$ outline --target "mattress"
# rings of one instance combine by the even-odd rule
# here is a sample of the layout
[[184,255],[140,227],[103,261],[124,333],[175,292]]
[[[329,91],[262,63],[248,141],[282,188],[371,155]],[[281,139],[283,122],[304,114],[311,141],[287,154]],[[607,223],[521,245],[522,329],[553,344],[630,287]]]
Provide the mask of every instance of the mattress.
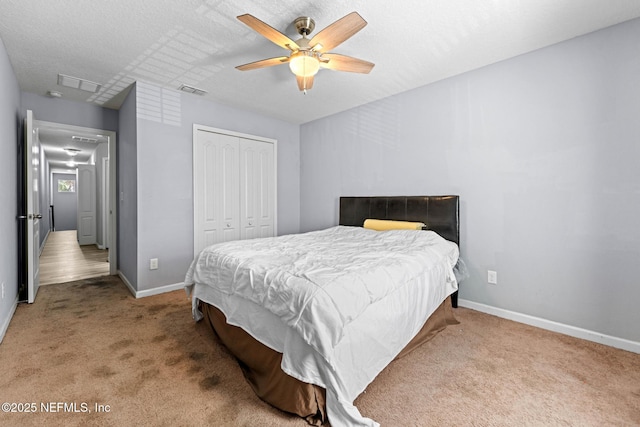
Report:
[[429,231],[397,230],[379,232],[356,227],[337,226],[324,230],[301,234],[223,243],[208,247],[195,258],[184,281],[193,294],[194,318],[202,319],[198,304],[200,300],[216,307],[225,315],[227,323],[240,327],[259,342],[282,355],[281,368],[288,375],[305,383],[317,385],[325,389],[327,414],[332,426],[378,426],[375,421],[363,417],[352,403],[383,368],[391,362],[422,328],[431,315],[449,295],[458,289],[453,269],[458,259],[458,246]]

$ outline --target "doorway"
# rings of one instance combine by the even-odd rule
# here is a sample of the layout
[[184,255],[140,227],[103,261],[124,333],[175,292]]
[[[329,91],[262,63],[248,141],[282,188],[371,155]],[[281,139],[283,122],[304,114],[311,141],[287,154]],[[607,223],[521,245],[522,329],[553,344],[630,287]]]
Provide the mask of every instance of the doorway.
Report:
[[[117,259],[116,164],[116,132],[43,121],[33,120],[33,129],[41,149],[40,157],[41,171],[37,179],[40,193],[42,219],[40,223],[41,235],[39,252],[45,275],[40,277],[40,284],[61,283],[77,279],[117,274]],[[98,179],[93,185],[95,191],[93,198],[97,202],[95,231],[96,241],[80,247],[76,230],[56,231],[56,222],[61,225],[62,211],[56,212],[56,204],[53,196],[58,190],[59,181],[55,174],[64,173],[69,174],[64,181],[77,183],[78,175],[77,169],[86,165],[95,167]],[[48,273],[47,265],[55,265],[54,269]],[[20,300],[27,300],[27,296],[21,293]]]

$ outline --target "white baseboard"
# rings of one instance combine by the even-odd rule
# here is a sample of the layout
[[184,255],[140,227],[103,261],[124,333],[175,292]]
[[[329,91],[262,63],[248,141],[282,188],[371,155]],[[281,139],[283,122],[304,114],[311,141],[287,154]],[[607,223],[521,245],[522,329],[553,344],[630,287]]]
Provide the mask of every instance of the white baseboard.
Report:
[[135,289],[123,273],[119,270],[118,269],[118,273],[117,273],[121,280],[122,280],[129,290],[134,297],[136,296],[136,291]]
[[184,289],[185,286],[183,282],[175,283],[176,284],[167,285],[150,289],[136,292],[135,296],[138,298],[146,297],[174,291]]
[[17,308],[18,303],[18,299],[17,296],[7,315],[4,320],[3,318],[2,320],[2,324],[0,326],[0,343],[2,342],[8,329],[10,323]]
[[478,311],[521,323],[547,330],[598,343],[632,352],[640,354],[640,343],[625,339],[607,335],[593,331],[572,326],[532,316],[511,311],[463,299],[458,299],[458,306],[468,308]]
[[42,243],[39,248],[39,255],[42,255],[42,253],[46,244],[47,241],[50,234],[50,230],[47,230],[46,234],[42,242]]
[[164,293],[171,292],[177,290],[184,289],[185,286],[183,282],[178,283],[154,288],[146,290],[138,291],[134,288],[128,280],[121,271],[118,271],[118,275],[123,281],[130,291],[132,295],[136,298],[141,298]]

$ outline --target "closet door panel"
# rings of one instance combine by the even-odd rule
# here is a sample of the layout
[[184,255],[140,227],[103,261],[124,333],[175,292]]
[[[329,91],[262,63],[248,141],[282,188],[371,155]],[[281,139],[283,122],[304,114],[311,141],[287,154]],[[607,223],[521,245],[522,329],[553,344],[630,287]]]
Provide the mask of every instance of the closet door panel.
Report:
[[240,142],[240,187],[241,191],[240,197],[241,234],[241,239],[249,239],[259,237],[257,234],[257,220],[255,216],[256,208],[255,204],[256,200],[256,193],[254,189],[256,178],[256,173],[255,160],[256,158],[254,145],[249,142],[251,141],[242,139]]
[[204,247],[224,241],[235,240],[239,239],[239,195],[238,178],[237,174],[239,163],[238,139],[234,137],[217,133],[198,130],[195,138],[193,163],[194,167],[194,255],[200,252]]
[[239,240],[240,236],[239,197],[240,197],[238,172],[239,166],[239,151],[238,138],[225,135],[219,135],[223,141],[222,146],[222,163],[219,178],[221,182],[221,191],[218,197],[221,202],[221,215],[223,219],[222,229],[223,231],[223,241]]
[[259,162],[259,176],[257,186],[259,186],[259,191],[257,197],[257,204],[260,232],[260,237],[267,237],[274,236],[275,189],[275,178],[273,152],[273,144],[263,144],[258,154]]
[[216,179],[217,164],[220,163],[218,159],[220,155],[218,145],[207,140],[201,147],[201,155],[198,157],[203,176],[198,181],[202,189],[202,209],[200,213],[201,217],[202,238],[203,238],[202,248],[211,245],[220,241],[220,222],[218,205],[215,195],[219,192],[218,188],[219,184]]
[[241,157],[240,164],[240,172],[241,180],[240,184],[241,196],[240,214],[242,223],[241,239],[274,236],[275,183],[273,159],[274,148],[272,143],[247,139],[240,139],[240,146]]

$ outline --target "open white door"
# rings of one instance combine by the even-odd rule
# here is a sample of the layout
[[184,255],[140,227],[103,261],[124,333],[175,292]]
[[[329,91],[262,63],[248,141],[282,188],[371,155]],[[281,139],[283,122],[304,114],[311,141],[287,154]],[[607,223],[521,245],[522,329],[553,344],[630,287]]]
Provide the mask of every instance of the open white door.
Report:
[[39,229],[42,216],[40,210],[38,180],[39,180],[40,146],[38,136],[34,133],[33,122],[33,114],[31,110],[27,110],[27,115],[25,121],[25,169],[27,217],[26,220],[27,225],[26,240],[25,244],[27,255],[27,273],[28,293],[27,297],[28,303],[33,303],[35,299],[39,286],[39,262],[40,234]]
[[77,172],[77,195],[78,199],[77,208],[78,215],[77,226],[77,238],[80,245],[96,244],[97,240],[96,223],[96,171],[94,165],[78,165]]

